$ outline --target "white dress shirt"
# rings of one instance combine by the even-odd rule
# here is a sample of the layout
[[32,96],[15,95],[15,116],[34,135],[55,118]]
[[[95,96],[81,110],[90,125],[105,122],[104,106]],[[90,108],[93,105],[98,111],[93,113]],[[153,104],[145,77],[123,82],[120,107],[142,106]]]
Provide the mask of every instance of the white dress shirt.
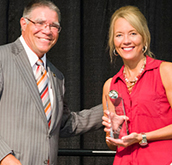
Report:
[[[27,55],[33,71],[33,72],[35,76],[37,67],[36,63],[38,60],[39,59],[37,55],[29,48],[24,39],[21,34],[20,38],[19,38],[25,50]],[[52,89],[50,83],[50,82],[49,80],[48,85],[49,92],[50,98],[51,106],[53,106],[53,96]],[[43,61],[45,69],[46,67],[46,54],[44,54],[44,56],[40,59]],[[47,74],[49,78],[48,71],[47,73]]]

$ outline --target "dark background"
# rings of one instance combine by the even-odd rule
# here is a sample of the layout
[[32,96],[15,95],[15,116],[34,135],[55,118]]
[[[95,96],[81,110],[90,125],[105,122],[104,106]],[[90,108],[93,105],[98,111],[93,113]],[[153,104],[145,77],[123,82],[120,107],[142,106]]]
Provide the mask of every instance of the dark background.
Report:
[[[121,59],[117,60],[116,64],[110,64],[110,60],[107,49],[108,30],[110,18],[114,11],[120,7],[126,5],[134,5],[138,7],[146,17],[151,34],[152,39],[151,42],[151,50],[155,53],[156,58],[165,60],[172,61],[172,54],[171,56],[172,48],[172,29],[171,31],[172,23],[172,0],[51,0],[61,9],[62,19],[61,23],[62,29],[57,43],[54,47],[48,54],[48,58],[58,69],[62,71],[66,79],[66,99],[72,111],[78,111],[84,108],[91,108],[91,107],[101,103],[102,88],[105,81],[119,70],[122,64]],[[23,11],[24,6],[30,1],[28,0],[0,0],[0,15],[1,19],[0,24],[0,45],[16,40],[20,35],[20,26],[19,21]],[[103,128],[97,131],[87,133],[84,135],[71,138],[60,139],[60,148],[83,149],[107,149],[105,141],[105,135]],[[113,157],[87,157],[59,156],[59,165],[111,165],[113,161]]]

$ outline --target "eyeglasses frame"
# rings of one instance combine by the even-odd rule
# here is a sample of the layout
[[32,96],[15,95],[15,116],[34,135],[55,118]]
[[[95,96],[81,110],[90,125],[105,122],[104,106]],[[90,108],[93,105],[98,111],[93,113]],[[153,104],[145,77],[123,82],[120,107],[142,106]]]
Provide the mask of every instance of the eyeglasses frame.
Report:
[[[38,23],[26,17],[24,18],[27,19],[27,20],[35,25]],[[47,26],[49,26],[50,30],[52,26],[51,25],[53,24],[44,23],[45,24],[44,28]],[[58,22],[59,28],[56,29],[58,29],[57,33],[61,33],[60,32],[62,28]]]

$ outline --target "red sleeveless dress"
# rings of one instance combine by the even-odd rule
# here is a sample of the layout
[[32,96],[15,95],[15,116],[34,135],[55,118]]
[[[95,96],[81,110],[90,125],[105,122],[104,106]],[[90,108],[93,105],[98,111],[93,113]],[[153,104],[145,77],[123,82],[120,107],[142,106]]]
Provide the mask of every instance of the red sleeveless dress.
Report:
[[[141,76],[133,88],[131,94],[129,94],[123,75],[124,65],[120,70],[113,78],[111,82],[110,90],[115,90],[123,97],[126,114],[129,118],[128,126],[130,133],[135,132],[139,133],[144,132],[149,132],[161,128],[170,124],[172,124],[172,109],[168,101],[164,87],[160,76],[160,72],[159,68],[162,61],[151,58],[147,56],[145,69]],[[142,147],[138,144],[134,144],[130,146],[125,148],[121,147],[118,148],[115,157],[113,165],[170,165],[172,162],[172,140],[165,140],[161,141],[148,141],[148,146]]]

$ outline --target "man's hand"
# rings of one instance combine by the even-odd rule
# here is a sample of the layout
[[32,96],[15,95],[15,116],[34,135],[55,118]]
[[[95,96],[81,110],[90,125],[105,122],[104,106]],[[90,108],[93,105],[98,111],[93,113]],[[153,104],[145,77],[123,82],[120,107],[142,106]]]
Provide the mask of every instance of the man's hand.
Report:
[[12,154],[7,155],[5,158],[4,157],[0,163],[0,165],[22,165],[19,160],[15,158]]

